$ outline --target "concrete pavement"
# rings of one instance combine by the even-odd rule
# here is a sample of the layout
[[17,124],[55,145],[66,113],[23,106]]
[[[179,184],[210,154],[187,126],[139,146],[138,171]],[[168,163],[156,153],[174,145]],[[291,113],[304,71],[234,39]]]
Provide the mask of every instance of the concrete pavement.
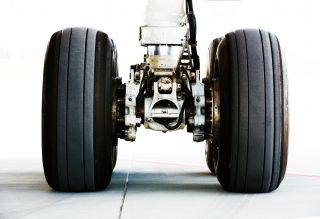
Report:
[[[294,173],[290,168],[281,186],[274,192],[267,194],[237,194],[225,192],[215,177],[211,175],[205,164],[203,145],[191,142],[191,135],[183,132],[162,134],[144,130],[139,130],[138,139],[135,143],[128,143],[120,141],[119,159],[110,186],[104,191],[89,193],[64,193],[52,191],[46,183],[42,170],[41,159],[19,160],[0,160],[0,219],[59,218],[208,218],[320,218],[320,176],[316,174],[312,175],[308,173]],[[148,144],[152,137],[154,144]],[[172,143],[181,140],[176,144]]]

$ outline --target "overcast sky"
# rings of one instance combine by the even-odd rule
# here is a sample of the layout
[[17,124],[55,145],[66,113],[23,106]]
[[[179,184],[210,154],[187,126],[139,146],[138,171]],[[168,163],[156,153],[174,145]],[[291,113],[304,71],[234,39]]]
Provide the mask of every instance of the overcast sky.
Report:
[[[65,27],[78,26],[85,26],[97,28],[109,34],[116,42],[119,52],[120,72],[127,74],[130,65],[141,61],[144,50],[140,48],[138,40],[138,29],[142,22],[145,0],[57,0],[53,1],[43,0],[2,0],[0,4],[0,22],[1,26],[0,45],[0,66],[11,72],[20,67],[16,65],[4,67],[5,59],[16,61],[22,59],[34,59],[41,65],[40,61],[43,57],[47,43],[52,33]],[[319,70],[318,57],[320,46],[318,38],[319,34],[320,6],[317,0],[286,0],[261,0],[221,1],[194,0],[194,7],[198,22],[198,38],[200,55],[204,64],[207,48],[211,40],[235,29],[250,27],[266,29],[278,35],[281,43],[285,50],[289,66],[300,67],[296,65],[308,66],[310,68]]]

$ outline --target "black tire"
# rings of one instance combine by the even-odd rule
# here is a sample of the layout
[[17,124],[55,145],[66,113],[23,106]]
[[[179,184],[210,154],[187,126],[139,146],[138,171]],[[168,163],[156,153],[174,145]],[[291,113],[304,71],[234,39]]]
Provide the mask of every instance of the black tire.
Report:
[[64,191],[91,191],[105,189],[110,182],[113,168],[113,147],[116,146],[117,141],[112,130],[113,119],[111,111],[113,102],[112,79],[117,76],[116,50],[112,41],[105,33],[96,30],[85,28],[71,28],[56,32],[51,38],[46,53],[44,68],[42,111],[42,148],[43,164],[46,180],[53,189]]
[[115,146],[113,148],[113,158],[112,156],[113,160],[113,170],[115,168],[117,161],[118,152],[118,148],[119,147]]
[[218,136],[214,136],[219,143],[217,147],[218,156],[215,160],[217,179],[226,190],[236,192],[260,193],[273,191],[279,186],[284,176],[287,164],[288,144],[288,103],[286,69],[277,37],[269,32],[261,30],[250,29],[248,30],[240,30],[227,34],[218,47],[214,62],[217,63],[214,74],[216,76],[213,89],[219,91],[219,104],[220,132]]
[[214,176],[215,174],[214,160],[213,156],[214,152],[213,151],[213,145],[208,139],[205,143],[205,152],[206,162],[209,169]]
[[[214,87],[212,85],[214,77],[213,72],[214,74],[214,64],[213,60],[212,62],[210,61],[215,59],[218,46],[221,41],[221,38],[215,38],[211,43],[209,47],[209,64],[208,66],[206,78],[208,79],[208,84],[210,87]],[[214,139],[210,139],[205,141],[205,150],[206,162],[208,167],[211,172],[215,175],[214,156],[215,156],[214,149],[214,143],[215,145]],[[212,117],[211,118],[212,123],[213,121],[213,112],[212,105],[208,107],[205,108],[208,110],[208,116]],[[211,97],[215,96],[214,95],[212,88],[211,89]],[[216,130],[215,130],[213,131],[218,131]]]

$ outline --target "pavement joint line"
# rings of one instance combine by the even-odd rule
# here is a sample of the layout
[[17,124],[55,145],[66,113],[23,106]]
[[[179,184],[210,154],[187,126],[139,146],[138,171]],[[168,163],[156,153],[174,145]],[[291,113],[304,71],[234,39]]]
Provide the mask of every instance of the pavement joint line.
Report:
[[121,219],[123,209],[126,196],[128,188],[129,177],[130,173],[129,169],[128,168],[126,180],[123,192],[123,195],[121,203],[119,215],[118,219]]
[[[142,163],[148,163],[157,164],[168,165],[183,166],[197,168],[201,167],[205,168],[208,167],[204,164],[196,163],[189,163],[177,162],[163,161],[159,160],[157,161],[151,160],[133,159],[122,159],[120,160],[126,161]],[[294,172],[288,171],[290,172],[286,172],[286,175],[290,176],[307,177],[320,179],[320,174],[312,173]]]

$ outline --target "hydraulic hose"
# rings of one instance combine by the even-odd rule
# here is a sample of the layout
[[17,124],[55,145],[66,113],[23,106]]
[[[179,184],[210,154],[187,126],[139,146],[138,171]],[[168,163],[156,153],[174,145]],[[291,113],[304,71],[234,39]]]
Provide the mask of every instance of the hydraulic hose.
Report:
[[191,55],[192,57],[195,70],[199,70],[200,68],[200,62],[199,57],[197,51],[197,42],[196,38],[197,28],[196,18],[194,14],[192,0],[186,0],[186,13],[187,13],[190,30],[190,36],[189,43],[191,47]]

